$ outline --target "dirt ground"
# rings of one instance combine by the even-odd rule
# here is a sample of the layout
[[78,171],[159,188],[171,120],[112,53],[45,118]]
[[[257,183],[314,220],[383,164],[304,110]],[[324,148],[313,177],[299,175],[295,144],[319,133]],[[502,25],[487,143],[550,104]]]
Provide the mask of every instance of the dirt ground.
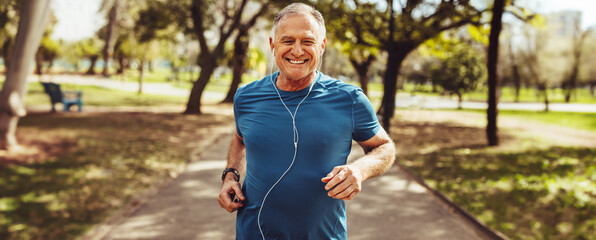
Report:
[[[51,158],[60,156],[76,149],[76,138],[66,131],[56,130],[41,130],[37,128],[23,127],[19,127],[17,131],[16,135],[19,146],[9,151],[5,150],[0,150],[0,166],[10,164],[28,164],[42,161]],[[112,118],[129,119],[134,116],[144,113],[162,113],[166,114],[179,113],[183,112],[183,107],[159,107],[155,108],[137,107],[112,107],[108,108],[100,107],[86,107],[84,112],[64,113],[60,112],[54,113],[49,113],[49,109],[35,107],[29,110],[28,115],[39,117],[46,117],[50,122],[52,117],[70,115],[74,118],[84,118],[92,115],[108,117]],[[222,104],[218,105],[205,105],[201,110],[207,114],[213,114],[217,120],[228,119],[223,121],[214,121],[206,128],[196,130],[200,133],[194,136],[192,135],[185,135],[190,139],[167,139],[181,142],[188,141],[193,141],[199,146],[212,140],[208,137],[215,131],[227,131],[232,127],[233,111],[230,104]],[[154,114],[150,114],[144,117],[154,117]]]

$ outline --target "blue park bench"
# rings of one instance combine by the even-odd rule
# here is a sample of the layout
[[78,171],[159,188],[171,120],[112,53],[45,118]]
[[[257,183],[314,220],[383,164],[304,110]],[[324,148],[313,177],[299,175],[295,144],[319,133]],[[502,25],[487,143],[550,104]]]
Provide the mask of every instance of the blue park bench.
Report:
[[82,110],[82,91],[62,91],[59,84],[53,83],[41,82],[43,86],[45,91],[49,96],[51,101],[52,107],[52,112],[56,112],[55,107],[55,103],[62,103],[64,107],[64,112],[68,112],[72,105],[78,105],[78,111],[81,112]]

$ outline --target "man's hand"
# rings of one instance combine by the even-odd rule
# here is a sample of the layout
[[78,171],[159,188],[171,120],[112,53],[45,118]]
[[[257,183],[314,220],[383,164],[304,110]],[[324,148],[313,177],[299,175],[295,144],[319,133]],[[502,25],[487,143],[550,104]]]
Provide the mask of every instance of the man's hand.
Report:
[[[239,182],[232,178],[225,178],[222,188],[219,194],[218,201],[221,207],[227,211],[231,213],[243,206],[242,202],[245,198],[242,193],[241,187]],[[240,201],[235,203],[233,200],[233,195],[237,196]]]
[[346,200],[350,200],[354,198],[361,190],[362,183],[363,179],[360,169],[358,167],[350,165],[342,165],[334,168],[326,177],[322,178],[322,182],[326,183],[325,188],[328,192],[329,196],[336,199]]

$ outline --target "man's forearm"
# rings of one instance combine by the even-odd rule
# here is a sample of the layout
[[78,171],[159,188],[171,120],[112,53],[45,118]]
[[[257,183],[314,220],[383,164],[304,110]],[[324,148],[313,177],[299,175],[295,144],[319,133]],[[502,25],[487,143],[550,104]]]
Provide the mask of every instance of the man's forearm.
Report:
[[[228,158],[226,168],[232,168],[237,169],[241,176],[242,176],[245,170],[246,161],[245,158],[245,147],[242,140],[238,135],[234,136],[231,142],[228,154]],[[229,174],[225,177],[227,178],[229,177],[234,174]]]
[[368,179],[382,174],[392,166],[395,159],[395,147],[393,142],[389,140],[385,143],[374,148],[369,151],[362,157],[349,165],[355,166],[359,169],[362,175],[363,181]]

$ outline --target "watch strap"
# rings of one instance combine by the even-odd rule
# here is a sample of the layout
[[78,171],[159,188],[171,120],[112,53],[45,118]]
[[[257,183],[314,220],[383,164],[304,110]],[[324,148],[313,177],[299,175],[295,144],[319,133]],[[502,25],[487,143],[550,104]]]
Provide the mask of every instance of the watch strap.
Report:
[[222,181],[224,181],[226,175],[230,172],[234,173],[235,177],[236,177],[236,181],[239,181],[240,179],[240,175],[238,171],[236,169],[232,168],[227,168],[223,170],[222,177]]

